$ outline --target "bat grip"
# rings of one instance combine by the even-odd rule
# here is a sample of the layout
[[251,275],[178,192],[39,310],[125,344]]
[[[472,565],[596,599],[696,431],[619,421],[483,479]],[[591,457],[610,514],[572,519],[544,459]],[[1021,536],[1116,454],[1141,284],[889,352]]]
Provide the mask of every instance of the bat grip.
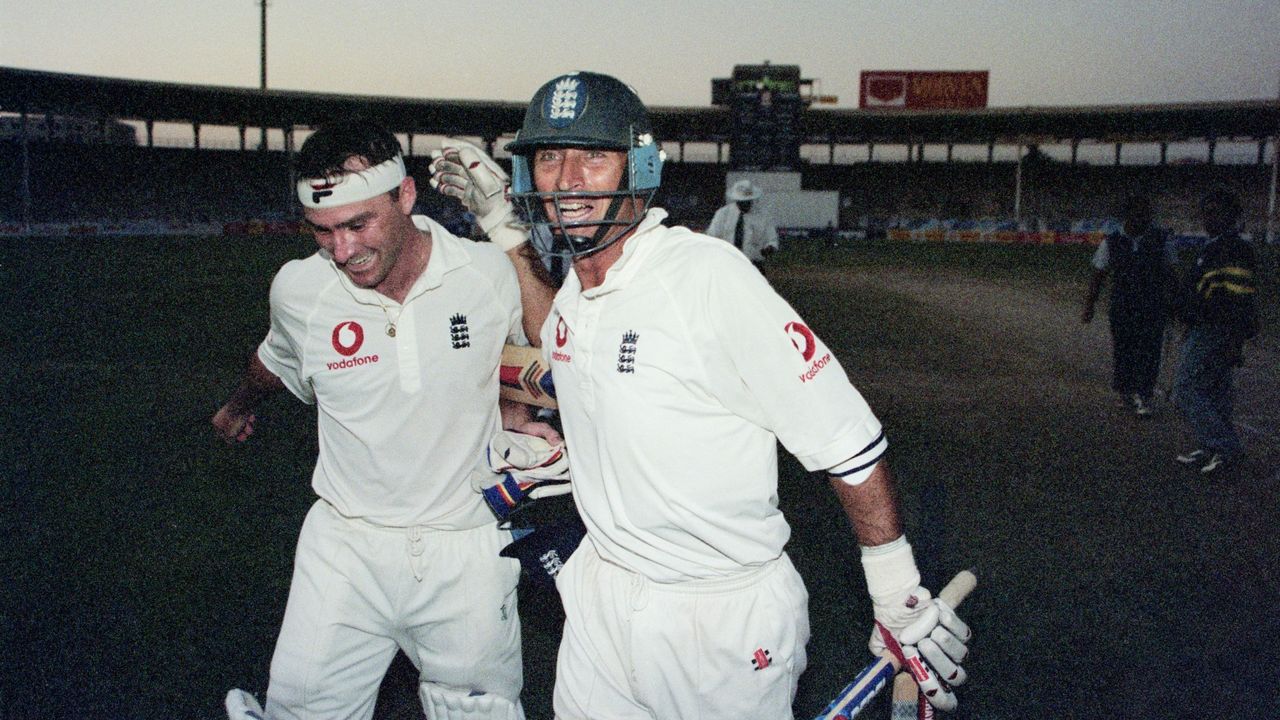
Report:
[[[897,673],[899,669],[896,659],[890,655],[878,659],[866,668],[848,685],[838,695],[815,720],[848,720],[858,714],[861,710]],[[964,570],[957,574],[939,593],[939,598],[954,608],[976,587],[977,581],[976,575],[972,571]]]
[[956,574],[946,586],[939,591],[938,597],[954,609],[976,588],[977,580],[976,575],[970,570],[964,570]]
[[[893,691],[894,718],[907,717],[926,719],[934,717],[931,706],[919,690],[914,679],[910,673],[904,672],[895,677]],[[938,597],[954,609],[976,588],[977,580],[975,573],[969,570],[959,572],[944,588],[939,591]]]

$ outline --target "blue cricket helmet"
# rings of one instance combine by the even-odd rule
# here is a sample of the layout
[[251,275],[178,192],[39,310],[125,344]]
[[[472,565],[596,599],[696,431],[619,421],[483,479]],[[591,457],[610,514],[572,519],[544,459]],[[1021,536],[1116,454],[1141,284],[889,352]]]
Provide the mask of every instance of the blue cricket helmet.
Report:
[[[633,228],[639,221],[614,220],[619,205],[616,198],[637,198],[647,208],[661,182],[662,153],[653,135],[647,110],[635,92],[629,86],[610,76],[591,72],[573,72],[548,81],[536,92],[526,111],[521,130],[506,148],[512,155],[512,198],[520,204],[528,220],[536,225],[549,226],[550,233],[534,233],[535,244],[542,253],[572,257],[589,254],[609,246],[600,242],[611,226],[625,225]],[[546,147],[597,148],[627,152],[626,170],[616,191],[590,194],[615,198],[606,221],[580,224],[599,227],[591,237],[568,233],[576,225],[549,221],[543,208],[544,201],[557,201],[570,193],[552,192],[539,193],[534,185],[530,161],[536,150]],[[545,247],[536,241],[540,235],[553,242],[554,247]]]

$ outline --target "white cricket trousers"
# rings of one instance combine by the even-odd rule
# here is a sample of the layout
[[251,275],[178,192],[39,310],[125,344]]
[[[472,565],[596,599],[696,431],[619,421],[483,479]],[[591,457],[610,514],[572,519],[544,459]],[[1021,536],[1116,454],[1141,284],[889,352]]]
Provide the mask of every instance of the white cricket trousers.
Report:
[[341,516],[323,499],[310,509],[300,532],[289,598],[271,666],[266,711],[271,720],[368,720],[373,714],[378,688],[398,648],[403,650],[417,668],[422,680],[496,694],[516,703],[523,682],[516,590],[520,567],[516,560],[499,557],[499,550],[510,541],[510,533],[491,525],[460,531],[384,527]]
[[556,720],[790,720],[798,680],[807,665],[806,644],[809,638],[808,597],[803,582],[785,553],[774,561],[728,578],[661,585],[602,559],[589,540],[583,542],[556,578],[567,616],[558,657],[553,701]]

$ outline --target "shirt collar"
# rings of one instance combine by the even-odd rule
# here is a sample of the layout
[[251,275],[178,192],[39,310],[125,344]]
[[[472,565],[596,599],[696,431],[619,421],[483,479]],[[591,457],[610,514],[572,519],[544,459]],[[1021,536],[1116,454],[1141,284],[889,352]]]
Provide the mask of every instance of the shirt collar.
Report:
[[414,215],[412,218],[416,227],[429,233],[432,238],[432,250],[426,270],[415,283],[408,297],[442,286],[446,274],[471,263],[471,256],[462,245],[464,241],[451,233],[437,222],[424,215]]
[[561,314],[572,318],[579,299],[590,300],[623,289],[639,271],[652,243],[648,242],[654,236],[651,231],[662,224],[668,213],[660,208],[650,208],[631,235],[625,239],[622,254],[608,270],[601,285],[584,291],[575,271],[569,272],[554,301]]

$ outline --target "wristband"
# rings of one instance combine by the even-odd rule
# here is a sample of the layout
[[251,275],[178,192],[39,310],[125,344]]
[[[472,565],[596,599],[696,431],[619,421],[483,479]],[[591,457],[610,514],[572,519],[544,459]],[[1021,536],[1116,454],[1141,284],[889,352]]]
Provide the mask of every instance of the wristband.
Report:
[[515,218],[511,217],[506,221],[500,223],[491,229],[485,231],[490,241],[497,245],[505,252],[520,246],[528,241],[528,232],[513,223]]
[[477,216],[476,221],[481,230],[487,234],[492,230],[497,227],[504,224],[515,224],[514,211],[513,207],[509,201],[497,203],[484,216]]
[[915,562],[911,546],[904,535],[888,543],[871,547],[863,546],[861,550],[861,558],[869,594],[875,604],[894,604],[920,586],[920,575]]

